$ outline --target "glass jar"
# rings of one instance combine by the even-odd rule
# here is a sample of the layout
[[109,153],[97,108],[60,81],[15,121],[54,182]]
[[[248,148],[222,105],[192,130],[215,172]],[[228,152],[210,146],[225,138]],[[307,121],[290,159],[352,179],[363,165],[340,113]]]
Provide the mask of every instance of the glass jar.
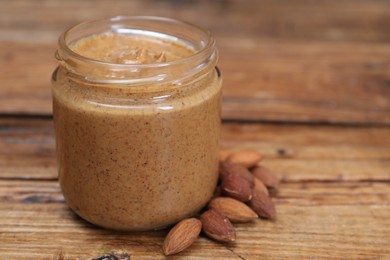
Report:
[[[90,222],[106,228],[122,230],[144,230],[159,229],[195,214],[203,207],[212,196],[218,177],[218,150],[220,131],[221,79],[219,72],[216,68],[217,52],[213,38],[208,32],[190,24],[170,19],[154,17],[116,17],[114,18],[83,23],[70,28],[61,35],[56,55],[59,65],[52,76],[53,109],[60,185],[67,203],[74,212]],[[194,51],[192,55],[174,60],[142,64],[119,64],[96,60],[76,53],[71,47],[77,41],[107,32],[124,36],[149,37],[168,44],[174,49],[178,42]]]

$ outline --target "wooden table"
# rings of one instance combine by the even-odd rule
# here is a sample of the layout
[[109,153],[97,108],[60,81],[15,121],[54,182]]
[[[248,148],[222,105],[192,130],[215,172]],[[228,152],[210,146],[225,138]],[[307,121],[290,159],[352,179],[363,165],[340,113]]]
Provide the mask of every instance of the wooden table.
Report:
[[274,222],[259,220],[249,224],[237,225],[238,240],[233,244],[220,244],[202,237],[189,250],[178,255],[177,259],[277,259],[281,258],[304,259],[390,259],[390,10],[390,1],[354,0],[335,1],[284,0],[276,1],[223,0],[215,1],[136,1],[70,0],[64,1],[0,0],[0,259],[88,259],[110,252],[126,252],[134,259],[163,259],[161,247],[166,231],[139,233],[118,233],[97,228],[80,219],[68,209],[61,194],[57,180],[51,110],[50,75],[56,65],[53,55],[56,48],[56,39],[64,29],[80,21],[121,14],[132,15],[161,15],[186,20],[210,29],[216,37],[220,53],[220,66],[224,79],[222,148],[251,148],[262,152],[265,157],[264,163],[280,175],[283,181],[279,195],[275,200],[279,218]]

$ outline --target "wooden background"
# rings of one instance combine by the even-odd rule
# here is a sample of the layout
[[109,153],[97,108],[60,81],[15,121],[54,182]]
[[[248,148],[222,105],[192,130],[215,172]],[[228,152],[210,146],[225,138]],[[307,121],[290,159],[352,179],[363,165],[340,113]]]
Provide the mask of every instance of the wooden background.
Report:
[[70,26],[82,21],[118,15],[155,15],[171,17],[195,23],[211,30],[217,40],[224,83],[222,148],[249,148],[261,151],[265,157],[264,164],[275,170],[283,180],[280,195],[275,199],[279,219],[275,222],[259,220],[249,224],[237,225],[238,239],[235,244],[222,245],[202,237],[187,251],[173,258],[182,259],[281,259],[390,259],[390,1],[382,0],[260,0],[226,0],[114,1],[92,0],[81,1],[71,0],[0,0],[0,259],[89,259],[111,251],[129,253],[133,259],[163,259],[161,247],[166,231],[139,233],[120,233],[103,230],[92,226],[75,216],[66,206],[57,182],[51,109],[50,76],[56,65],[54,54],[58,35]]

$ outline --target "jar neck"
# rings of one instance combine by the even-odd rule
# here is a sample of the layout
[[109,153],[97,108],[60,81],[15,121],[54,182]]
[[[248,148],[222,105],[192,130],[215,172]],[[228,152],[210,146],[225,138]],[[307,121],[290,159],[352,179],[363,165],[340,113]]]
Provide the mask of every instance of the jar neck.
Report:
[[[93,21],[80,24],[73,27],[68,30],[61,35],[59,41],[59,46],[56,56],[61,68],[65,69],[70,77],[78,81],[83,81],[97,86],[110,84],[108,85],[124,88],[130,88],[138,86],[161,85],[165,85],[169,83],[180,86],[179,82],[184,82],[203,75],[213,70],[216,65],[218,55],[214,40],[210,33],[195,26],[186,23],[164,18],[152,17],[117,17],[110,19]],[[190,56],[166,62],[162,62],[147,64],[119,64],[100,61],[83,56],[75,52],[71,48],[71,44],[83,38],[98,34],[104,33],[109,32],[120,34],[124,32],[134,34],[147,32],[155,37],[167,37],[186,44],[190,48],[194,50],[194,54]]]

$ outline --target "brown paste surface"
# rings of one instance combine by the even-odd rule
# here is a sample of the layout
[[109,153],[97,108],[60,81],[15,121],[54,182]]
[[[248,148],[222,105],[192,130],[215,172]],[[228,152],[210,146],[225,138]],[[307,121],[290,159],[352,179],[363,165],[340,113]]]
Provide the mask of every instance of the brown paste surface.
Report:
[[[136,86],[136,91],[131,87],[106,84],[102,86],[69,78],[65,69],[61,68],[55,74],[53,80],[53,105],[56,134],[60,184],[67,202],[76,213],[91,222],[104,227],[123,230],[148,230],[163,227],[195,213],[204,206],[211,196],[217,180],[218,160],[218,144],[220,125],[220,101],[221,89],[217,73],[213,70],[201,77],[186,79],[180,87],[171,88],[173,83],[156,84],[155,92],[142,91],[151,86]],[[163,54],[165,62],[193,55],[194,51],[183,44],[175,42],[153,40],[149,38],[123,36],[106,33],[79,40],[70,47],[79,54],[97,60],[114,63],[152,63],[159,62]]]
[[73,44],[71,47],[73,51],[85,57],[96,60],[101,61],[118,64],[148,64],[162,62],[168,62],[193,55],[196,51],[181,43],[152,37],[140,36],[129,36],[112,33],[105,33],[101,34],[95,35],[86,38]]

